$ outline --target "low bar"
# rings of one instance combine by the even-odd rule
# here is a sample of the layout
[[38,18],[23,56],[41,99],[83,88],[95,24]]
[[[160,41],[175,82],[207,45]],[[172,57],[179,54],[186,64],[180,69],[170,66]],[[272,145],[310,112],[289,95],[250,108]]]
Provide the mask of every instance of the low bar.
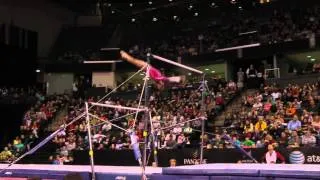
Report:
[[114,124],[107,120],[103,120],[103,119],[97,116],[90,113],[88,113],[88,115],[94,118],[104,122],[105,123],[110,124],[110,125],[115,127],[126,132],[127,132],[129,131],[121,127],[116,125],[117,124]]
[[112,105],[97,103],[89,103],[92,105],[96,106],[100,106],[112,108],[119,109],[131,110],[136,111],[145,111],[148,109],[131,108],[133,107],[120,106]]

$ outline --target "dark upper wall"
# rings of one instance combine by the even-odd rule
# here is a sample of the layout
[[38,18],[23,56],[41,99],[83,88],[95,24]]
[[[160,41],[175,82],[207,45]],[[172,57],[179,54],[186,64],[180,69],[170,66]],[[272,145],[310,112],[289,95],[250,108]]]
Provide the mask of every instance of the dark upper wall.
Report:
[[58,5],[53,3],[48,0],[34,0],[30,1],[12,0],[0,0],[0,23],[13,24],[19,27],[38,32],[39,33],[38,44],[38,56],[43,57],[47,57],[47,54],[50,52],[52,44],[54,43],[61,29],[62,25],[67,24],[72,24],[74,17],[74,13]]

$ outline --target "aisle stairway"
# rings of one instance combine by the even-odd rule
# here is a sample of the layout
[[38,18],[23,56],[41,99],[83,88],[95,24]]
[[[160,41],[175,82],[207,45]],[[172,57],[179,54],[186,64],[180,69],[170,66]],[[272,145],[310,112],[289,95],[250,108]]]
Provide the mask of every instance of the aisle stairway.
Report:
[[224,110],[221,114],[217,116],[214,122],[214,127],[220,127],[224,126],[224,123],[226,115],[229,113],[234,114],[232,113],[237,113],[240,108],[241,110],[242,104],[242,97],[250,94],[254,94],[257,90],[247,89],[248,90],[243,90],[230,104],[226,106]]
[[55,131],[56,130],[63,124],[64,124],[64,119],[68,113],[67,108],[67,106],[61,110],[48,126],[46,129],[46,131],[51,132]]

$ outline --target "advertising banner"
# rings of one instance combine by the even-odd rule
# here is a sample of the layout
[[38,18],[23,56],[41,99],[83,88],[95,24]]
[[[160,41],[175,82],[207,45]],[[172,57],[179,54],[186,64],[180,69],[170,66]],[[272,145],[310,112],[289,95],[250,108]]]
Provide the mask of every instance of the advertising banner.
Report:
[[[200,149],[188,148],[182,149],[164,149],[158,150],[157,154],[159,166],[164,167],[169,166],[169,162],[171,159],[175,159],[177,165],[192,165],[200,163]],[[109,165],[132,166],[137,166],[138,162],[134,158],[134,153],[130,150],[124,150],[118,151],[107,150],[103,151],[99,151],[95,152],[95,163],[98,165]],[[210,150],[205,150],[204,153],[203,163],[254,163],[254,161],[249,158],[237,149],[214,149]],[[320,148],[303,148],[291,149],[279,148],[278,151],[286,158],[286,163],[291,164],[320,164]],[[89,164],[88,151],[74,151],[74,164],[84,165]],[[267,150],[263,149],[245,149],[249,154],[259,162],[263,162],[264,156]],[[151,165],[153,160],[153,153],[149,157],[149,165]]]

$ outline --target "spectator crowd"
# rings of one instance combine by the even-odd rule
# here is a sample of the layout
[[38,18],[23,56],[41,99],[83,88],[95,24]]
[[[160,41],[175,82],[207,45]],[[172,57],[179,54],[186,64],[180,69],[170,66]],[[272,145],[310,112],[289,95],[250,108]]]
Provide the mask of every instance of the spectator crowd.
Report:
[[[306,84],[301,86],[294,84],[290,84],[284,88],[280,88],[276,86],[266,86],[258,92],[252,92],[243,97],[243,108],[239,109],[232,114],[228,114],[225,121],[225,126],[229,128],[226,132],[233,140],[236,144],[245,148],[267,148],[269,144],[278,147],[286,148],[309,147],[313,147],[320,146],[320,126],[319,111],[320,107],[319,94],[319,83],[314,84],[310,84]],[[213,148],[226,148],[231,147],[221,138],[221,134],[216,134],[208,143],[213,141]]]
[[[153,90],[149,100],[153,127],[156,133],[158,148],[171,149],[190,147],[199,147],[201,138],[204,140],[205,149],[219,149],[240,147],[245,148],[267,148],[272,153],[276,147],[286,148],[309,147],[315,147],[320,145],[320,124],[319,111],[320,107],[319,94],[319,83],[307,84],[302,85],[290,84],[283,88],[273,85],[266,85],[259,90],[247,90],[242,99],[242,107],[231,114],[226,115],[224,128],[215,130],[207,128],[208,132],[202,137],[200,135],[201,120],[202,88],[198,89],[193,86],[174,88],[167,92],[161,92]],[[32,147],[42,135],[48,124],[62,108],[66,107],[68,112],[64,119],[65,124],[82,114],[84,110],[83,104],[86,99],[79,97],[73,97],[65,95],[55,95],[51,96],[37,96],[37,102],[25,114],[21,128],[21,134],[6,146],[0,154],[0,160],[5,161],[11,161]],[[125,129],[134,129],[139,142],[143,142],[144,113],[139,113],[135,122],[135,113],[127,110],[96,106],[89,111],[98,118],[91,117],[94,150],[118,150],[131,149],[131,140],[128,134],[112,126],[104,121],[109,121]],[[54,164],[65,164],[72,163],[73,159],[72,152],[76,150],[88,150],[88,140],[86,122],[82,119],[58,133],[51,143],[57,149],[48,159]],[[208,90],[205,94],[204,105],[206,124],[212,122],[215,117],[239,91],[235,83],[215,79],[216,82],[208,81]],[[130,100],[115,96],[103,101],[107,104],[134,107],[138,107],[138,98]],[[101,97],[88,97],[88,102],[96,102]],[[282,159],[282,155],[276,154],[280,159]],[[271,156],[267,158],[275,158]]]
[[14,97],[18,95],[27,95],[35,100],[32,105],[30,109],[25,113],[20,128],[20,135],[16,136],[13,140],[6,145],[3,150],[0,154],[0,161],[11,161],[18,157],[31,148],[45,135],[45,129],[52,121],[56,115],[65,105],[69,97],[64,95],[60,95],[44,96],[42,92],[35,89],[31,90],[29,88],[29,93],[27,93],[22,90],[13,88],[9,90],[2,88],[1,92],[7,92],[1,95],[7,97],[12,93]]
[[[161,93],[155,90],[150,97],[150,106],[153,126],[158,140],[159,148],[165,148],[169,149],[187,147],[199,147],[199,137],[195,131],[200,129],[201,124],[201,120],[196,118],[202,117],[201,112],[202,93],[200,89],[196,89],[189,84],[189,89],[188,87],[172,89],[167,93]],[[144,118],[144,113],[139,113],[135,123],[135,113],[126,110],[101,107],[98,106],[91,109],[92,114],[99,118],[91,118],[94,150],[104,150],[109,149],[116,150],[131,149],[131,141],[128,134],[103,121],[110,121],[116,125],[126,129],[135,129],[139,142],[143,142]],[[69,163],[72,159],[72,150],[88,150],[88,144],[87,127],[85,121],[80,121],[68,127],[66,130],[59,133],[53,141],[57,150],[56,154],[49,159],[55,164]],[[225,104],[236,94],[237,90],[233,86],[231,90],[223,80],[217,80],[213,83],[209,83],[209,90],[205,95],[205,111],[209,121],[224,108]],[[68,114],[65,118],[65,123],[69,122],[82,113],[84,109],[82,107],[84,100],[80,98],[70,101]],[[138,96],[136,100],[126,100],[119,97],[106,99],[105,104],[126,106],[127,107],[138,107]],[[89,97],[88,102],[94,102],[98,101],[99,97]],[[186,123],[183,122],[190,121]]]

